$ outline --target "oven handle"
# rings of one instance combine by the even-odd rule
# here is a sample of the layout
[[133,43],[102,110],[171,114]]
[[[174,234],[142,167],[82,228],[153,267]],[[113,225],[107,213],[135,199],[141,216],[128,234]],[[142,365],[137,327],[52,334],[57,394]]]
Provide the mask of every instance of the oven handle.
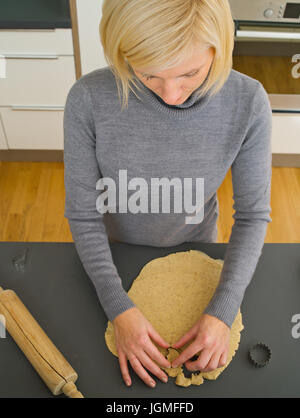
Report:
[[236,38],[252,38],[269,39],[290,40],[300,40],[300,32],[276,32],[258,31],[236,30]]

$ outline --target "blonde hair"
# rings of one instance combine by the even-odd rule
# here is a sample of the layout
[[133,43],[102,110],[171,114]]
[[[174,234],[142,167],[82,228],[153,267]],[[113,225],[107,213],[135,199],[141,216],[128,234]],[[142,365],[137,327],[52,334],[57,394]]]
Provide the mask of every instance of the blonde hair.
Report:
[[132,67],[140,68],[147,67],[156,68],[161,71],[177,65],[190,56],[193,50],[211,46],[214,50],[214,58],[208,76],[197,93],[198,98],[205,94],[214,95],[222,88],[230,73],[232,66],[232,53],[234,45],[234,25],[228,0],[104,0],[102,10],[102,16],[99,28],[101,41],[106,59],[116,79],[119,97],[121,101],[121,85],[123,93],[122,109],[128,106],[129,89],[137,96],[130,83],[140,90],[136,83]]

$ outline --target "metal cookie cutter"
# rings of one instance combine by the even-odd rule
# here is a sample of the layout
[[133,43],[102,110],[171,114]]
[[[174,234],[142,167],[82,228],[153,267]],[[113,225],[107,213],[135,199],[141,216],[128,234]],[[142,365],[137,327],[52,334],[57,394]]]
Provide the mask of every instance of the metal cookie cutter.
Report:
[[263,367],[268,364],[271,358],[271,351],[269,347],[265,344],[260,342],[252,346],[249,350],[249,358],[252,364],[257,367]]

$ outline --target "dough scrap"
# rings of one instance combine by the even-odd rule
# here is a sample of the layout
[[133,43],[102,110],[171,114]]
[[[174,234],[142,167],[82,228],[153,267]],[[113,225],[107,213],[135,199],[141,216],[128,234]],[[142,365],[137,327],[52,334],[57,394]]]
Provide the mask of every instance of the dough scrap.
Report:
[[[138,276],[133,282],[127,294],[160,335],[165,340],[171,345],[186,333],[200,317],[213,295],[218,284],[223,265],[223,260],[213,259],[203,252],[198,250],[191,250],[173,253],[167,256],[154,259],[149,262],[143,267]],[[176,377],[176,384],[185,387],[192,385],[202,385],[203,379],[215,380],[231,362],[239,345],[240,339],[240,334],[243,329],[242,316],[239,310],[230,330],[230,342],[227,361],[226,365],[211,372],[192,374],[191,378],[185,378],[182,366],[175,368],[166,368],[159,366],[171,377]],[[108,348],[114,355],[118,357],[115,344],[113,324],[109,320],[104,337]],[[177,349],[170,347],[166,349],[153,342],[158,349],[168,360],[173,361],[192,341]]]
[[192,373],[191,382],[194,385],[200,385],[204,383],[204,381],[203,377],[201,373],[195,374],[196,373]]
[[181,372],[181,373],[177,375],[175,383],[180,386],[187,387],[191,385],[192,383],[192,382],[191,378],[187,378],[185,377],[183,372]]

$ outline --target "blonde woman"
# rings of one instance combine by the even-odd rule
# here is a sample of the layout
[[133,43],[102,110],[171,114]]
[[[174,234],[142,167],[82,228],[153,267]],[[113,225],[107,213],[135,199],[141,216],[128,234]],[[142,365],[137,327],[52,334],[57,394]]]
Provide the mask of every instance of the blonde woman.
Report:
[[[108,318],[113,322],[121,372],[125,383],[132,384],[127,362],[147,385],[154,387],[155,381],[148,372],[165,382],[168,377],[159,366],[170,367],[169,363],[158,350],[154,342],[165,348],[169,346],[147,320],[126,293],[111,256],[109,239],[138,245],[171,246],[186,242],[216,242],[219,207],[216,192],[231,167],[234,196],[234,222],[226,252],[220,282],[212,299],[203,314],[190,330],[173,345],[176,349],[191,342],[171,366],[176,366],[184,363],[189,370],[211,371],[226,364],[229,341],[229,332],[260,257],[270,213],[271,155],[270,143],[271,131],[271,110],[267,95],[261,83],[232,69],[232,53],[234,41],[234,25],[227,0],[104,0],[100,28],[101,40],[108,66],[91,72],[82,77],[72,86],[67,99],[64,118],[65,148],[64,156],[66,200],[65,215],[68,219],[76,248],[86,271],[95,286],[100,302]],[[127,179],[143,178],[150,186],[152,178],[204,178],[204,217],[200,224],[185,223],[186,213],[164,213],[113,211],[101,212],[96,204],[100,192],[96,185],[100,178],[111,178],[118,188],[120,170],[127,170]],[[192,357],[201,350],[197,359]],[[128,199],[133,192],[128,190]]]

